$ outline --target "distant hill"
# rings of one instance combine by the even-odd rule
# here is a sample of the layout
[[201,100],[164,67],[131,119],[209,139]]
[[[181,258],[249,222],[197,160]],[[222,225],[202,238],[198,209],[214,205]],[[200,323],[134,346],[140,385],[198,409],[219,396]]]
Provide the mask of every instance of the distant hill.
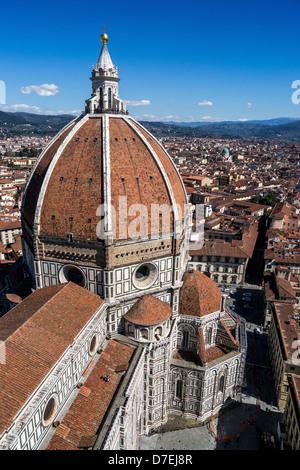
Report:
[[243,123],[217,124],[212,124],[206,127],[206,129],[214,132],[221,133],[225,132],[233,137],[248,138],[264,138],[275,139],[300,140],[300,119],[299,121],[291,122],[285,124],[279,125],[267,125],[259,123],[251,123],[247,122]]
[[[300,140],[300,121],[293,118],[277,118],[268,120],[240,122],[236,121],[229,122],[193,123],[169,123],[140,121],[144,126],[157,137],[166,137],[170,136],[185,137],[230,138],[249,138],[272,139]],[[37,134],[35,135],[55,134],[75,117],[71,115],[46,115],[18,112],[15,113],[0,111],[0,128],[10,134]]]
[[225,130],[220,130],[220,131],[208,128],[210,126],[192,128],[194,127],[183,126],[160,122],[156,122],[140,121],[142,125],[157,137],[166,137],[170,136],[179,137],[197,137],[220,138],[229,138],[233,136]]
[[226,138],[248,138],[271,139],[296,140],[300,140],[300,120],[295,121],[280,125],[245,122],[235,122],[209,123],[196,127],[185,125],[154,122],[141,122],[145,127],[154,134],[160,137],[174,136],[183,137],[183,136],[190,137]]
[[189,127],[201,127],[209,125],[213,125],[217,124],[221,125],[242,124],[240,125],[247,124],[270,125],[268,126],[276,125],[280,125],[298,121],[300,120],[300,118],[286,118],[275,118],[267,120],[258,120],[236,121],[229,121],[211,122],[207,121],[189,122],[182,122],[168,121],[168,124],[176,125],[180,126]]
[[70,121],[74,119],[74,116],[70,115],[42,115],[30,113],[19,112],[13,113],[0,111],[0,128],[12,134],[33,134],[55,134]]

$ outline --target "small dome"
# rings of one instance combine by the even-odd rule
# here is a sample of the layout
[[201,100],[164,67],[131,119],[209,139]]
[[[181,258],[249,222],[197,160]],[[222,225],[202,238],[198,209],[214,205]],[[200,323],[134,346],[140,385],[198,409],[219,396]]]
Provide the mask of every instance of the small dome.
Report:
[[221,306],[221,294],[219,289],[215,282],[200,272],[196,271],[186,272],[183,277],[183,285],[180,290],[179,309],[179,314],[202,317],[209,314],[220,310]]
[[222,152],[224,154],[228,154],[229,152],[228,148],[224,148]]
[[172,309],[170,305],[162,301],[151,295],[146,295],[140,299],[128,310],[124,316],[125,320],[137,325],[149,326],[161,324],[171,317],[172,313]]

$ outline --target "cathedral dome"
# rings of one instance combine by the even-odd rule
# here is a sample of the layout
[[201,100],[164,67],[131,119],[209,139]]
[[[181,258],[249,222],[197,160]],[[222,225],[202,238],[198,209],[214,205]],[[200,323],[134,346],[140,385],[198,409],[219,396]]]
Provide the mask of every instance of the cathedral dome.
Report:
[[215,282],[199,271],[193,271],[191,272],[186,272],[183,277],[183,285],[180,290],[179,314],[202,317],[220,310],[221,306],[221,294],[219,289]]
[[126,320],[136,325],[152,326],[160,324],[164,322],[170,318],[172,314],[172,310],[171,306],[164,302],[151,295],[145,295],[134,304],[128,311],[124,316],[125,320]]
[[109,299],[171,284],[174,277],[177,282],[187,262],[187,242],[191,228],[191,216],[192,206],[188,204],[184,185],[175,164],[159,141],[137,121],[128,115],[125,101],[118,97],[118,70],[112,63],[105,40],[97,63],[92,69],[92,96],[85,101],[85,111],[62,129],[41,153],[28,179],[22,200],[22,241],[25,267],[37,288],[60,282],[71,281]]
[[[57,135],[40,156],[28,182],[23,203],[23,220],[33,233],[34,225],[40,236],[65,237],[71,232],[77,240],[98,240],[97,226],[104,214],[98,208],[104,204],[108,213],[107,230],[113,230],[115,234],[114,238],[122,239],[131,238],[127,230],[131,222],[137,218],[137,213],[121,213],[120,201],[125,202],[127,211],[135,205],[142,205],[146,212],[138,231],[140,236],[151,234],[151,224],[160,224],[159,233],[173,231],[175,222],[183,217],[186,200],[185,191],[181,179],[175,166],[162,146],[151,134],[136,121],[127,115],[106,113],[94,114],[89,113],[74,120]],[[152,211],[152,206],[164,204],[172,208],[169,225],[163,227],[157,213]]]
[[[22,202],[23,233],[26,239],[32,238],[33,234],[59,239],[66,238],[71,234],[73,240],[84,241],[89,240],[94,241],[107,238],[124,240],[157,234],[174,232],[183,220],[187,199],[183,183],[175,165],[161,144],[140,124],[128,115],[125,102],[118,97],[118,71],[112,62],[106,45],[108,38],[103,27],[101,54],[96,65],[92,70],[92,97],[85,102],[85,113],[75,119],[59,132],[41,154],[29,178]],[[169,208],[168,217],[163,217],[155,207],[164,205]]]

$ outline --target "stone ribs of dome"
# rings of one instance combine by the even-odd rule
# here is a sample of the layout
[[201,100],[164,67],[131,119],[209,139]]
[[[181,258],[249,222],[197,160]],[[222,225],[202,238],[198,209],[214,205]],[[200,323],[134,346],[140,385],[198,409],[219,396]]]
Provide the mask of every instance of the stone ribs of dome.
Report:
[[[59,133],[42,153],[33,170],[25,191],[22,211],[24,220],[32,231],[35,226],[40,236],[65,237],[71,232],[74,238],[80,240],[97,240],[96,225],[100,222],[99,205],[106,204],[109,211],[116,210],[116,226],[113,226],[113,218],[109,215],[106,230],[115,229],[115,237],[119,239],[129,238],[127,233],[124,237],[123,229],[120,225],[119,206],[120,197],[127,196],[127,209],[135,204],[141,204],[147,208],[147,215],[145,225],[140,227],[140,235],[151,234],[151,224],[159,222],[159,233],[173,231],[176,220],[181,220],[186,202],[186,195],[182,181],[175,166],[166,152],[157,140],[137,122],[128,116],[110,114],[86,115],[74,120]],[[173,208],[168,226],[163,226],[159,217],[154,221],[151,217],[151,207],[155,204],[160,205],[165,204]],[[128,224],[137,217],[136,213],[123,221]]]

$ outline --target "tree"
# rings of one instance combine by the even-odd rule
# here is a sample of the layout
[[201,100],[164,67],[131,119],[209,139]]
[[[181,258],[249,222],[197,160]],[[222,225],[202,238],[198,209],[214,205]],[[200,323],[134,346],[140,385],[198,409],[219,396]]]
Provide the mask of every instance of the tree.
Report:
[[273,207],[279,202],[279,199],[272,193],[268,193],[267,195],[263,196],[258,195],[253,197],[252,196],[251,202],[265,205]]

